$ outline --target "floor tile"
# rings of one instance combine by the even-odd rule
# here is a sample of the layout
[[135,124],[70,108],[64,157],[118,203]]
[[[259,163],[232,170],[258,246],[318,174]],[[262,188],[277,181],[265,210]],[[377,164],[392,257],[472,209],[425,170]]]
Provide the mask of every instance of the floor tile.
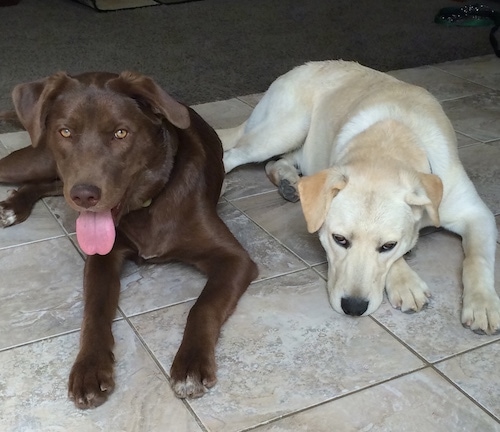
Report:
[[262,98],[263,97],[265,93],[258,93],[256,94],[252,94],[239,97],[237,98],[240,100],[251,106],[251,107],[255,107]]
[[498,372],[498,360],[500,357],[500,341],[491,344],[466,353],[438,364],[437,368],[460,387],[464,391],[477,401],[496,417],[500,422],[500,394],[497,389],[500,388],[500,375]]
[[0,141],[7,149],[10,152],[14,151],[27,146],[31,145],[31,143],[28,132],[24,131],[17,131],[19,132],[3,133],[0,137]]
[[304,263],[288,250],[281,245],[277,240],[268,235],[260,228],[251,221],[240,211],[229,204],[222,204],[219,208],[221,217],[235,236],[249,253],[252,259],[257,263],[259,270],[259,279],[276,276],[296,271],[307,267]]
[[[435,362],[443,359],[500,339],[500,335],[493,336],[479,335],[461,326],[461,305],[462,289],[461,278],[463,255],[460,238],[450,233],[443,231],[425,236],[419,239],[417,251],[409,261],[410,265],[427,284],[432,294],[429,306],[420,312],[412,314],[405,314],[395,309],[385,300],[382,305],[372,316],[378,321],[429,362]],[[496,266],[496,289],[500,294],[500,260],[497,255]]]
[[65,233],[72,234],[76,232],[76,220],[78,216],[78,212],[74,210],[70,207],[62,196],[52,197],[44,198],[43,200],[49,209],[56,219],[64,229]]
[[459,149],[459,156],[469,177],[472,181],[482,199],[494,214],[500,214],[500,146],[495,146],[480,144]]
[[260,163],[258,164],[246,164],[248,165],[238,167],[226,175],[226,188],[223,197],[226,199],[231,200],[272,191],[277,192],[276,186],[270,181],[265,172],[264,164]]
[[310,234],[307,230],[306,223],[302,211],[300,203],[292,203],[285,200],[275,191],[269,193],[250,197],[234,201],[233,204],[243,211],[254,221],[265,230],[309,264],[312,265],[318,264],[326,261],[326,256],[324,250],[321,245],[317,234]]
[[3,271],[2,281],[0,285],[0,349],[44,338],[79,328],[82,317],[83,260],[66,238],[60,238],[32,244],[0,250],[0,267]]
[[76,409],[67,396],[67,380],[72,363],[77,353],[79,334],[75,333],[21,347],[0,353],[0,382],[3,383],[0,390],[0,403],[2,407],[1,425],[4,432],[34,431],[38,432],[69,431],[75,432],[120,431],[134,432],[155,431],[197,432],[202,430],[181,401],[175,398],[165,377],[143,347],[129,326],[124,321],[115,323],[114,330],[116,344],[115,353],[116,359],[115,390],[105,404],[96,409],[83,411]]
[[311,268],[320,275],[323,279],[327,280],[328,276],[328,263],[324,263],[313,267]]
[[394,380],[312,409],[256,429],[255,432],[329,432],[334,430],[338,432],[375,431],[379,432],[396,431],[415,432],[430,431],[434,432],[467,431],[498,432],[500,427],[495,421],[439,376],[436,372],[427,369]]
[[233,98],[233,99],[197,105],[191,107],[206,120],[212,127],[217,129],[224,128],[228,128],[237,126],[247,119],[251,113],[252,109],[250,106],[240,100]]
[[133,263],[127,263],[126,274],[121,278],[120,309],[128,316],[153,310],[174,304],[194,299],[200,294],[207,279],[193,267],[180,263],[150,264],[138,266]]
[[479,143],[478,141],[466,136],[459,133],[456,134],[457,140],[457,147],[459,148],[477,144]]
[[456,131],[482,142],[497,140],[500,138],[500,123],[498,120],[500,117],[500,91],[492,91],[462,98],[453,100],[444,101],[442,104],[445,112],[449,117]]
[[441,63],[434,66],[435,67],[460,77],[465,78],[475,83],[494,89],[500,90],[500,72],[498,56],[492,55],[488,55],[479,57],[451,62]]
[[3,144],[1,141],[2,134],[0,131],[0,158],[4,158],[6,156],[11,152],[7,150],[7,149]]
[[[191,407],[210,431],[236,431],[253,425],[376,383],[422,367],[422,363],[371,319],[353,319],[335,313],[329,305],[324,280],[310,270],[257,283],[251,286],[240,302],[236,311],[224,326],[217,349],[218,373],[218,384],[201,399],[190,401]],[[153,353],[167,371],[179,345],[189,305],[185,304],[132,318],[132,323]],[[159,334],[158,328],[169,329],[163,334]]]
[[418,68],[398,70],[389,72],[389,74],[403,81],[425,88],[435,96],[440,101],[482,93],[489,89],[479,85],[430,66],[424,66]]

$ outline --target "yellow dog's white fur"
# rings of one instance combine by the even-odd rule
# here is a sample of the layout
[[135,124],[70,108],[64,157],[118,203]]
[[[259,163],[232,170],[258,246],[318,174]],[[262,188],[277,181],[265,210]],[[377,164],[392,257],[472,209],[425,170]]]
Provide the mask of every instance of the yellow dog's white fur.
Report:
[[494,265],[496,242],[496,224],[492,214],[480,198],[458,159],[455,133],[439,103],[425,90],[352,62],[325,61],[307,63],[281,76],[272,84],[247,121],[236,128],[218,131],[224,146],[224,161],[227,172],[240,165],[280,157],[267,164],[266,171],[285,197],[293,201],[299,195],[309,232],[318,232],[328,260],[328,291],[331,304],[336,311],[353,315],[366,315],[375,311],[381,303],[385,286],[390,304],[404,311],[418,311],[427,304],[429,293],[427,286],[402,258],[416,243],[419,229],[427,225],[441,226],[462,236],[464,253],[462,323],[475,331],[491,334],[500,331],[500,300],[494,288]]

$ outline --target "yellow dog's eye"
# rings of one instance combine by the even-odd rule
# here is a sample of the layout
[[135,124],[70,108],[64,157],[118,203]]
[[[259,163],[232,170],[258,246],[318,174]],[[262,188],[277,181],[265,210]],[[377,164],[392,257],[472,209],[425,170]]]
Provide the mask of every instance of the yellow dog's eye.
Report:
[[335,242],[340,246],[346,249],[350,247],[351,244],[350,243],[344,236],[336,234],[333,234],[332,236]]
[[65,128],[59,130],[60,135],[64,138],[70,138],[71,136],[71,131],[69,129]]
[[397,242],[393,241],[386,243],[379,248],[379,252],[381,253],[383,252],[387,252],[393,249],[397,244]]
[[128,135],[128,131],[127,131],[124,129],[119,129],[115,131],[114,135],[116,139],[123,139]]

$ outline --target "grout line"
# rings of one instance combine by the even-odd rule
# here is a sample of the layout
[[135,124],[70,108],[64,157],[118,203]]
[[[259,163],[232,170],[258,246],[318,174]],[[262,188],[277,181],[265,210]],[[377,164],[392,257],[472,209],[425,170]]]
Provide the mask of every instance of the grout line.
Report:
[[[432,369],[438,374],[447,382],[451,385],[468,399],[476,406],[497,422],[499,422],[499,418],[492,412],[484,406],[464,389],[463,389],[443,372],[439,370],[436,366],[437,364],[455,357],[457,357],[461,354],[456,354],[447,359],[444,359],[440,361],[433,364]],[[464,352],[462,354],[473,351],[496,342],[498,342],[498,340],[492,341],[486,344]]]
[[[455,72],[455,73],[449,71],[444,69],[442,69],[438,66],[439,64],[435,65],[428,65],[432,68],[440,71],[452,76],[456,77],[473,84],[477,85],[486,89],[490,91],[499,91],[499,90],[493,87],[491,87],[483,83],[478,82],[466,77],[462,76]],[[467,96],[472,96],[473,94],[469,95]],[[477,94],[481,94],[479,93],[474,93]],[[468,97],[466,96],[461,96],[464,97]],[[449,99],[452,100],[454,99]]]
[[[266,234],[276,241],[278,244],[284,248],[298,259],[305,265],[309,268],[313,266],[324,264],[326,261],[326,257],[324,261],[318,263],[310,264],[287,246],[280,240],[271,233],[257,222],[250,217],[247,213],[236,206],[230,200],[229,204],[235,209],[240,212],[249,220]],[[283,274],[288,274],[287,272]],[[293,272],[295,271],[290,271]]]
[[42,342],[60,338],[60,337],[80,332],[80,328],[69,330],[54,334],[45,336],[29,341],[27,341],[11,345],[0,349],[0,353],[5,353],[9,351],[21,348],[30,346]]
[[337,395],[317,403],[280,416],[243,429],[238,430],[238,432],[249,432],[265,425],[271,424],[276,422],[314,409],[353,395],[379,386],[392,381],[412,374],[428,368],[428,366],[423,366],[407,372],[399,374],[389,378],[380,380],[376,383],[370,384],[361,388],[357,388],[349,392]]
[[[40,337],[36,339],[15,344],[2,348],[0,348],[0,353],[8,352],[8,351],[37,344],[37,343],[59,338],[68,335],[75,333],[79,333],[81,330],[81,324],[79,327],[74,329],[68,330],[62,332]],[[118,316],[113,319],[112,324],[119,322],[124,320],[125,316],[120,312],[123,316]],[[82,323],[83,315],[79,320],[80,324]],[[83,308],[82,311],[83,314]]]
[[30,241],[28,241],[0,247],[0,251],[2,251],[19,247],[27,246],[43,242],[61,238],[65,238],[66,236],[63,232],[62,234],[44,238]]
[[[163,366],[160,361],[151,349],[145,340],[133,324],[129,318],[119,306],[118,309],[123,316],[124,321],[128,324],[130,328],[138,339],[141,345],[145,350],[150,358],[156,365],[159,369],[160,373],[165,377],[169,386],[170,386],[170,377],[168,372]],[[188,402],[188,399],[182,399],[181,401],[185,407],[194,419],[203,432],[209,432],[199,417]]]
[[487,342],[452,354],[435,361],[430,361],[413,348],[411,346],[374,317],[370,315],[370,318],[392,336],[400,345],[404,347],[423,362],[424,364],[443,378],[457,390],[473,403],[475,405],[495,420],[498,421],[498,418],[477,400],[476,400],[443,372],[438,369],[437,365],[446,361],[463,356],[463,355],[480,349],[499,342],[499,338],[494,339]]

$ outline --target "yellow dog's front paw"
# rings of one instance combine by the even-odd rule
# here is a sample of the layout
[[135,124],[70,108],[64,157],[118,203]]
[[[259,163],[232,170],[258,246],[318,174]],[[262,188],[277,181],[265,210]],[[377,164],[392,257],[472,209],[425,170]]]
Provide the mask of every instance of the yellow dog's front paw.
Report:
[[394,308],[399,309],[403,312],[408,313],[418,312],[427,306],[431,295],[427,285],[411,268],[405,266],[396,271],[391,271],[388,276],[386,283],[386,290],[388,299],[390,303]]
[[494,293],[480,293],[482,294],[465,295],[463,301],[462,320],[462,324],[476,333],[481,334],[486,334],[491,335],[500,333],[500,298]]

